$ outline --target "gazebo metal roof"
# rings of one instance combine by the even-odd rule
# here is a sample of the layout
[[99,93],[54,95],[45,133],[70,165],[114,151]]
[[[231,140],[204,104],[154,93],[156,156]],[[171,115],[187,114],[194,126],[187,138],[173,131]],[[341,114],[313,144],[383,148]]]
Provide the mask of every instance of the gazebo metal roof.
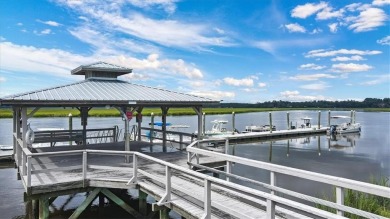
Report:
[[[0,98],[0,105],[17,105],[40,106],[94,106],[117,105],[169,106],[178,106],[182,107],[189,106],[201,106],[207,104],[217,104],[219,101],[193,95],[187,94],[130,83],[125,81],[119,80],[115,78],[97,78],[91,77],[82,81],[66,85],[18,94]],[[84,74],[79,72],[87,70],[91,70],[95,72],[106,72],[115,75],[131,71],[130,69],[101,62],[88,65],[84,65],[79,67],[72,71],[73,74]]]

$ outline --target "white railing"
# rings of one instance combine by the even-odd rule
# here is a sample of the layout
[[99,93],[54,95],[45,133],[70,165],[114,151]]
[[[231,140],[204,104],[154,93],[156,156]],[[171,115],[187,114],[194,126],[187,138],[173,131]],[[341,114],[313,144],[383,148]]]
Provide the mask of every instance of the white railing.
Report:
[[[390,198],[390,188],[386,187],[339,177],[332,176],[279,165],[263,162],[221,153],[210,151],[205,148],[202,144],[216,144],[224,142],[225,146],[225,151],[227,152],[229,144],[229,139],[216,139],[212,140],[208,139],[195,142],[187,147],[188,156],[188,163],[190,167],[193,166],[206,169],[226,175],[227,180],[234,178],[260,185],[271,190],[272,195],[275,191],[317,204],[324,205],[336,209],[338,215],[342,216],[344,212],[347,212],[369,218],[383,218],[383,217],[357,209],[349,207],[344,205],[344,190],[348,189],[386,198]],[[313,197],[303,194],[295,192],[275,186],[276,178],[275,173],[282,174],[299,178],[327,184],[336,187],[336,203]],[[256,181],[243,177],[237,175],[231,174],[231,163],[235,163],[257,168],[263,170],[268,170],[270,173],[270,183],[268,184]],[[226,162],[226,172],[218,171],[199,165],[199,155],[207,156],[225,160]],[[191,163],[193,158],[196,158],[196,164]]]
[[[21,140],[18,138],[17,146],[21,151],[21,160],[17,162],[20,172],[23,177],[23,181],[27,192],[32,187],[31,182],[32,174],[39,171],[32,170],[32,159],[43,157],[78,155],[82,156],[82,160],[81,167],[67,167],[69,168],[82,168],[82,178],[85,187],[87,180],[93,179],[88,176],[88,154],[117,155],[133,155],[133,176],[127,183],[137,183],[137,180],[139,172],[145,172],[138,169],[138,158],[142,158],[165,166],[166,170],[166,176],[165,180],[166,192],[158,204],[162,205],[171,201],[170,199],[172,191],[171,184],[171,171],[174,169],[182,173],[188,174],[204,181],[204,200],[205,218],[209,218],[211,209],[211,199],[210,195],[211,184],[222,186],[246,194],[250,194],[267,200],[267,213],[272,217],[274,217],[276,205],[284,205],[312,214],[323,217],[334,218],[341,217],[343,212],[347,212],[369,218],[385,218],[380,216],[344,205],[343,200],[344,195],[343,193],[344,189],[349,189],[387,198],[390,198],[390,188],[348,179],[282,166],[219,153],[205,150],[198,148],[207,143],[225,142],[225,145],[229,145],[229,139],[209,140],[203,140],[194,142],[187,148],[189,165],[199,166],[199,155],[203,155],[210,156],[225,160],[228,164],[237,163],[269,171],[271,180],[270,184],[263,183],[232,174],[229,167],[225,175],[229,178],[235,178],[261,185],[271,190],[271,193],[267,193],[209,176],[160,160],[138,152],[111,151],[103,150],[81,150],[38,153],[32,153],[26,148],[22,148]],[[276,177],[275,173],[288,175],[308,180],[324,183],[336,187],[336,203],[309,196],[275,186]],[[291,196],[299,198],[316,204],[325,205],[337,210],[337,215],[306,205],[276,196],[274,192],[282,193]],[[191,164],[193,157],[197,158],[197,164]],[[66,169],[66,166],[61,168]]]

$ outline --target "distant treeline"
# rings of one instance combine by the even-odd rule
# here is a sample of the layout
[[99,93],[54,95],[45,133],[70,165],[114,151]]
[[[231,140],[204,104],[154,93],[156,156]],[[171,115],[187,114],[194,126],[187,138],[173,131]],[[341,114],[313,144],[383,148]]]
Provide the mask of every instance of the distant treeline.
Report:
[[378,99],[380,98],[367,98],[362,101],[349,100],[341,101],[326,101],[322,100],[316,101],[296,102],[284,101],[281,100],[277,101],[269,101],[260,103],[260,102],[252,104],[248,103],[221,103],[221,107],[245,108],[390,108],[390,98]]

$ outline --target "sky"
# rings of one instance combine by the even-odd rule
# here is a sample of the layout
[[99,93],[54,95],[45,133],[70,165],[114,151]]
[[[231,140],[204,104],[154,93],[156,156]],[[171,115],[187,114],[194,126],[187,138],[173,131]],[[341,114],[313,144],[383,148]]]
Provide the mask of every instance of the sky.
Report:
[[134,72],[119,78],[133,83],[207,97],[225,102],[253,103],[276,100],[299,101],[328,100],[362,100],[367,97],[376,98],[390,97],[390,0],[371,0],[367,1],[349,0],[338,1],[230,0],[90,0],[1,0],[0,5],[0,97],[23,92],[58,86],[83,80],[83,76],[74,76],[69,72],[79,66],[101,61],[132,68]]

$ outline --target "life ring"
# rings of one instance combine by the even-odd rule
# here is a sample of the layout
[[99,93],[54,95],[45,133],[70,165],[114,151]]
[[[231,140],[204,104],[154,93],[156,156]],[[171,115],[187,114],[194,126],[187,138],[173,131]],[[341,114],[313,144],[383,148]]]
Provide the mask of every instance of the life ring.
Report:
[[26,140],[27,144],[32,145],[30,144],[34,143],[35,137],[34,131],[30,128],[29,128],[26,134]]

